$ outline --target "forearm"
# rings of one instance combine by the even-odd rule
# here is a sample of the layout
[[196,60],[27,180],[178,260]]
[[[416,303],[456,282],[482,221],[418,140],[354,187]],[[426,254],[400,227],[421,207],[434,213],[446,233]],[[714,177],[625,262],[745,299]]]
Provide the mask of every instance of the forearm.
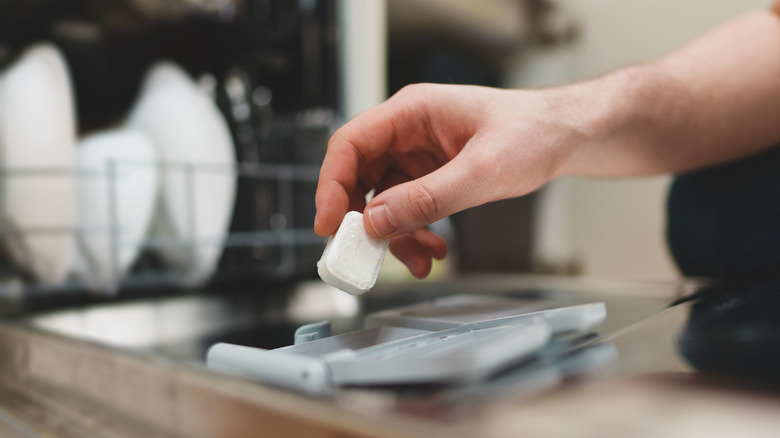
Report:
[[780,18],[773,12],[768,11],[746,15],[720,27],[668,57],[655,62],[625,69],[597,79],[561,90],[580,110],[585,140],[568,146],[568,158],[558,173],[597,176],[632,176],[684,171],[724,162],[751,154],[780,142]]

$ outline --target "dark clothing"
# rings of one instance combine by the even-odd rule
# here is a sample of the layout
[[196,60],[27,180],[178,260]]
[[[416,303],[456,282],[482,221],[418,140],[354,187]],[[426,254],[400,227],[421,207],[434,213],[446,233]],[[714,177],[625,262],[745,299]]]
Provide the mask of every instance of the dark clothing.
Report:
[[739,161],[678,176],[672,184],[668,200],[667,238],[672,255],[682,272],[688,276],[701,276],[751,282],[780,277],[780,146]]

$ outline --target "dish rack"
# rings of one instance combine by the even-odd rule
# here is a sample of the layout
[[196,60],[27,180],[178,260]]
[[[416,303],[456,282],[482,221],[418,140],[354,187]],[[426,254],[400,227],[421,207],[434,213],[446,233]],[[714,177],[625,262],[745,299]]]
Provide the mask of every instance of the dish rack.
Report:
[[[314,195],[321,162],[331,130],[313,132],[296,128],[295,123],[276,128],[267,140],[272,142],[286,137],[289,144],[276,144],[277,156],[259,155],[250,158],[237,147],[238,163],[228,166],[188,163],[148,163],[163,172],[175,169],[184,173],[188,186],[184,191],[191,209],[194,202],[192,182],[199,174],[222,172],[236,175],[237,189],[230,228],[221,238],[206,240],[192,238],[161,239],[147,236],[141,244],[138,256],[126,275],[113,285],[98,284],[71,276],[60,284],[42,284],[9,256],[8,244],[26,234],[45,235],[60,233],[74,233],[77,247],[83,247],[87,238],[95,233],[108,233],[111,257],[115,263],[122,245],[115,202],[108,200],[111,220],[106,227],[26,228],[21,224],[10,224],[0,211],[0,246],[3,250],[0,256],[0,298],[47,297],[55,295],[132,293],[138,291],[189,290],[211,286],[223,288],[257,288],[259,284],[284,282],[316,276],[316,264],[327,239],[315,234],[312,227],[314,218]],[[177,272],[157,257],[154,250],[171,245],[184,246],[195,252],[200,245],[222,244],[223,251],[214,274],[207,283],[193,284],[187,272]],[[121,174],[74,168],[62,169],[29,168],[0,171],[0,182],[15,178],[49,178],[62,175],[75,178],[105,178],[110,190],[115,189]],[[107,169],[117,168],[125,163],[108,163]]]

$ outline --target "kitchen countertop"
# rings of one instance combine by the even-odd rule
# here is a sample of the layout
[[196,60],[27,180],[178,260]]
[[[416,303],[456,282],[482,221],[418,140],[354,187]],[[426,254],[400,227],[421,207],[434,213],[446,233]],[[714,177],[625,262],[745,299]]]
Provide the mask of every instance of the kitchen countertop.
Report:
[[[707,322],[712,309],[723,310],[722,300],[707,308],[694,299],[669,307],[673,301],[696,292],[701,286],[695,282],[528,277],[471,277],[445,283],[382,284],[359,301],[327,304],[323,294],[296,291],[283,300],[269,293],[180,295],[79,306],[58,310],[24,312],[0,322],[0,431],[12,431],[2,436],[185,436],[189,437],[242,436],[414,437],[459,436],[500,437],[514,436],[559,437],[735,435],[767,436],[780,428],[780,396],[764,384],[701,374],[690,363],[707,368],[708,351],[691,342],[702,339],[694,317]],[[290,309],[308,295],[333,311],[331,317],[338,332],[354,329],[365,313],[464,291],[551,300],[561,306],[604,300],[609,316],[596,335],[584,340],[582,351],[608,352],[585,356],[590,367],[576,373],[560,372],[561,360],[580,360],[576,355],[533,362],[507,371],[484,383],[461,387],[342,388],[326,396],[313,396],[214,373],[202,366],[204,350],[213,342],[232,341],[270,349],[292,343],[292,331],[300,323]]]

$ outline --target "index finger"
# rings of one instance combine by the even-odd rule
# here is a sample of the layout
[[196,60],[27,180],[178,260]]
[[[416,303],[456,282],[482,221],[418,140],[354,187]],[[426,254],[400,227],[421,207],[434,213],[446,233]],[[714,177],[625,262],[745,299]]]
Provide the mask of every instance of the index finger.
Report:
[[315,233],[326,237],[335,233],[350,205],[350,196],[357,196],[356,192],[361,167],[367,163],[380,157],[394,143],[396,136],[395,113],[389,101],[360,114],[337,131],[329,141],[326,155],[320,171],[315,200],[317,215],[315,222]]

